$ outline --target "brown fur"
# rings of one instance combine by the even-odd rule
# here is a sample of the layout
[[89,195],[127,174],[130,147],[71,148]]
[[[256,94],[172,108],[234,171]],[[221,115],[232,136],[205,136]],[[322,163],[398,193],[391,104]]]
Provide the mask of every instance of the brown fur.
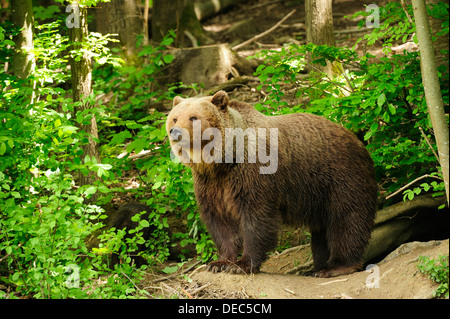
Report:
[[377,189],[372,160],[361,142],[351,133],[339,125],[312,114],[293,114],[278,116],[265,116],[247,104],[236,101],[229,102],[227,93],[220,91],[213,96],[197,99],[174,98],[174,107],[168,117],[166,125],[169,136],[173,127],[180,127],[190,132],[192,141],[192,122],[188,119],[193,116],[202,120],[202,131],[206,127],[215,127],[223,131],[225,127],[278,128],[278,170],[273,174],[259,174],[260,163],[187,163],[192,169],[197,200],[201,210],[201,215],[221,255],[220,259],[209,264],[208,269],[214,272],[225,271],[235,273],[257,272],[267,253],[276,246],[279,226],[282,221],[297,225],[308,226],[312,235],[312,246],[315,274],[323,277],[340,275],[358,270],[361,266],[361,259],[371,235],[377,202]]

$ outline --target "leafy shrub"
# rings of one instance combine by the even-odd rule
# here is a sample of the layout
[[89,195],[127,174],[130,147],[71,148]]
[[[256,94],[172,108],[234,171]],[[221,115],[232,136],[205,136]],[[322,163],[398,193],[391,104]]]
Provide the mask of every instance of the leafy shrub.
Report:
[[[101,220],[106,217],[101,207],[87,201],[94,193],[101,193],[99,203],[106,203],[113,195],[113,184],[122,173],[121,169],[130,165],[130,161],[106,155],[99,164],[95,158],[83,155],[82,146],[89,141],[86,134],[79,126],[94,115],[101,120],[107,118],[108,106],[99,104],[94,95],[86,98],[97,107],[83,113],[79,112],[74,116],[75,103],[68,96],[70,92],[51,83],[63,83],[69,76],[65,73],[67,60],[66,46],[67,40],[58,30],[59,22],[39,26],[41,31],[35,41],[37,62],[35,71],[27,80],[20,80],[0,69],[0,181],[0,281],[11,289],[10,293],[0,292],[0,297],[13,298],[16,294],[42,298],[125,298],[142,296],[144,292],[135,286],[142,273],[128,257],[142,241],[141,230],[146,227],[155,227],[154,240],[148,240],[148,260],[163,261],[168,256],[167,237],[167,219],[164,215],[170,204],[166,199],[166,206],[160,206],[160,202],[151,202],[157,198],[161,199],[164,195],[161,191],[147,201],[155,211],[148,212],[148,219],[140,219],[137,229],[125,231],[133,237],[126,237],[122,231],[113,230],[103,235],[103,239],[114,239],[115,247],[109,247],[107,253],[118,253],[124,262],[111,269],[102,250],[105,246],[90,251],[87,244],[91,236],[104,226]],[[130,152],[144,146],[156,150],[167,170],[171,164],[166,146],[159,149],[155,144],[161,144],[164,132],[162,114],[158,114],[141,122],[126,122],[132,129],[137,141],[129,148]],[[110,63],[115,60],[104,46],[108,36],[96,36],[97,40],[91,37],[90,48],[96,52],[97,61]],[[91,185],[76,186],[79,174],[95,174],[100,178]],[[2,42],[0,49],[1,62],[7,62],[12,50]],[[15,45],[11,40],[14,28],[2,28],[2,35],[7,45]],[[153,174],[161,173],[151,165],[159,165],[156,157],[146,168]],[[116,146],[129,136],[121,132],[111,145]],[[94,282],[101,279],[107,282],[98,285]],[[108,154],[108,148],[103,148],[102,154]],[[149,180],[153,181],[154,175],[149,175]],[[142,160],[140,168],[147,164]]]
[[434,297],[442,297],[449,298],[449,256],[440,255],[438,259],[432,259],[428,257],[424,256],[419,256],[419,262],[417,266],[421,273],[426,274],[433,281],[439,283],[439,287],[437,289],[434,293]]

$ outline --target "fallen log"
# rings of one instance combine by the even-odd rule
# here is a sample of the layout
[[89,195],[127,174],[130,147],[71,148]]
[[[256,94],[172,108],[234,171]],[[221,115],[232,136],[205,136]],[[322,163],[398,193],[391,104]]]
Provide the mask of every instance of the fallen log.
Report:
[[186,85],[190,85],[195,83],[201,84],[206,88],[210,88],[228,82],[230,79],[239,77],[241,75],[251,75],[256,68],[254,61],[249,61],[239,56],[232,51],[227,44],[218,44],[191,48],[186,48],[169,50],[168,53],[174,56],[174,60],[163,71],[164,77],[158,79],[158,83],[165,84],[180,82]]
[[419,240],[427,240],[448,238],[449,232],[449,218],[448,209],[438,209],[438,207],[446,203],[445,196],[434,197],[431,195],[416,196],[412,201],[400,202],[382,209],[377,212],[374,229],[363,259],[365,264],[377,262],[402,244],[410,241]]
[[199,21],[202,21],[206,19],[214,16],[224,9],[237,4],[242,3],[248,0],[205,0],[198,2],[194,2],[194,9],[196,16]]

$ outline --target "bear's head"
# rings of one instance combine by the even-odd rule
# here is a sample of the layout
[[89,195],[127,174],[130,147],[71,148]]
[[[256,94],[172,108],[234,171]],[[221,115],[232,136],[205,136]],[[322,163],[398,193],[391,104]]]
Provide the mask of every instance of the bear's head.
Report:
[[[197,98],[192,98],[184,99],[178,96],[173,99],[173,107],[167,118],[166,127],[172,149],[175,155],[180,159],[182,163],[188,164],[205,162],[210,163],[214,161],[216,156],[221,156],[222,138],[225,128],[230,126],[229,119],[229,98],[227,92],[220,91],[212,96]],[[209,152],[203,152],[202,158],[202,152],[206,146]]]

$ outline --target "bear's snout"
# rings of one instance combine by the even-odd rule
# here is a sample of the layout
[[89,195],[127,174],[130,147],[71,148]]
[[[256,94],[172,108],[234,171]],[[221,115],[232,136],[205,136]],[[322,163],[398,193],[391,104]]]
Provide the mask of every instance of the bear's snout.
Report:
[[170,135],[173,140],[178,141],[181,136],[182,136],[182,132],[181,128],[178,127],[174,127],[170,129]]

